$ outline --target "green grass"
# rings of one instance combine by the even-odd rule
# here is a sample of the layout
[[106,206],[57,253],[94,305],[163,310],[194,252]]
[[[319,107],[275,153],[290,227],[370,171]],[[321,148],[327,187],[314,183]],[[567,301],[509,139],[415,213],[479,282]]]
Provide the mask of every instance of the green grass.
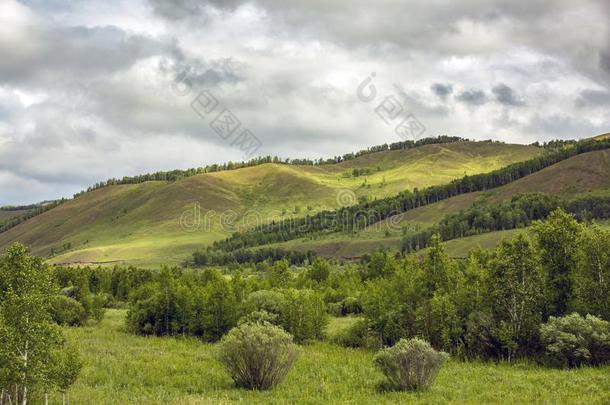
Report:
[[[110,310],[101,324],[80,328],[66,328],[68,338],[77,344],[84,360],[84,367],[77,381],[69,393],[71,402],[77,404],[224,404],[233,403],[290,404],[294,403],[313,404],[327,403],[331,404],[460,403],[531,403],[598,404],[607,403],[610,396],[610,367],[581,369],[568,371],[545,368],[530,364],[518,364],[468,363],[451,360],[442,370],[436,382],[429,391],[415,393],[385,392],[378,388],[383,377],[372,365],[373,353],[365,350],[340,348],[326,343],[316,343],[302,347],[300,356],[294,368],[283,382],[272,391],[260,392],[237,389],[215,358],[215,345],[205,344],[191,338],[148,338],[129,335],[123,329],[125,310]],[[59,398],[53,395],[52,403]]]
[[328,339],[329,339],[348,329],[361,319],[361,317],[353,316],[347,316],[343,317],[331,317],[328,324],[325,332]]
[[[298,216],[338,207],[337,194],[341,189],[350,189],[358,197],[378,198],[396,194],[403,190],[445,183],[468,174],[487,172],[514,162],[526,160],[541,153],[541,149],[531,146],[502,144],[483,142],[466,142],[451,144],[428,145],[408,150],[377,152],[338,164],[319,166],[296,166],[269,164],[229,171],[198,175],[170,183],[158,181],[137,184],[113,186],[90,192],[36,217],[0,235],[0,250],[16,240],[29,246],[34,254],[47,257],[54,251],[53,263],[126,263],[152,267],[162,263],[176,264],[188,257],[196,248],[208,245],[229,235],[231,229],[222,229],[220,213],[227,211],[239,225],[250,225],[291,215]],[[209,227],[204,226],[205,221],[192,232],[186,232],[180,224],[180,219],[184,212],[192,212],[196,203],[200,204],[203,219],[207,213],[211,219]],[[348,176],[354,167],[371,168],[372,174],[355,178]],[[367,186],[361,186],[366,178]]]

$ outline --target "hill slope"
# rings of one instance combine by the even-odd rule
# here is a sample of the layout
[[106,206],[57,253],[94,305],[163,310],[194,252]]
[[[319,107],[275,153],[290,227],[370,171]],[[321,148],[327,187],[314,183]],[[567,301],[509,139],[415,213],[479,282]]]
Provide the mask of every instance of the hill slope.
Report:
[[[459,195],[436,203],[420,207],[392,217],[378,223],[373,224],[354,235],[348,235],[339,232],[327,235],[315,240],[300,240],[290,241],[279,245],[292,249],[305,251],[312,250],[324,256],[329,257],[350,259],[360,257],[365,253],[380,248],[399,249],[404,228],[410,231],[429,227],[435,224],[446,215],[456,213],[471,206],[476,202],[487,204],[494,204],[511,199],[514,195],[531,192],[544,192],[566,197],[581,196],[588,193],[599,193],[610,192],[610,149],[581,154],[573,157],[499,188],[484,192],[476,192]],[[501,235],[510,235],[515,231],[502,231],[447,242],[452,255],[463,256],[467,250],[479,244],[484,247],[493,247],[501,239]]]
[[[299,216],[337,207],[337,195],[344,190],[351,190],[357,198],[377,198],[395,194],[403,190],[442,184],[461,176],[491,171],[515,162],[526,160],[543,152],[537,147],[484,142],[459,143],[427,145],[412,149],[376,152],[336,164],[317,166],[301,166],[269,164],[228,171],[202,174],[169,183],[159,181],[106,187],[82,195],[0,234],[0,250],[13,241],[21,241],[32,248],[33,253],[45,256],[54,255],[52,262],[123,262],[142,265],[157,265],[161,263],[177,263],[185,258],[197,248],[227,236],[233,230],[289,215]],[[365,175],[353,176],[354,169],[364,170]]]

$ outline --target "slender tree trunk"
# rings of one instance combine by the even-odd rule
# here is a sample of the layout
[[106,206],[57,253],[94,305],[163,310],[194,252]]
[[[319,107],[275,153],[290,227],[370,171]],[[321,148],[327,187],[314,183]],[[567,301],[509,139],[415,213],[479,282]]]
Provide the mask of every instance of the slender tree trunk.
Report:
[[45,405],[48,405],[48,393],[45,393]]

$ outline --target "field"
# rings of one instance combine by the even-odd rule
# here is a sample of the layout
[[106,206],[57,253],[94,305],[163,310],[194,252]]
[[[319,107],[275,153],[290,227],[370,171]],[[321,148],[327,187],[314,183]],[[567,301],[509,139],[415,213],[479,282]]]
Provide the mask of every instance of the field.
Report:
[[[49,257],[51,263],[81,263],[102,264],[125,263],[149,267],[180,263],[196,249],[228,236],[235,227],[254,225],[270,218],[297,217],[322,210],[338,208],[337,197],[341,190],[351,190],[357,198],[378,198],[395,194],[403,190],[444,183],[467,174],[486,172],[539,155],[542,150],[537,147],[484,142],[464,142],[453,144],[427,145],[408,150],[386,151],[368,154],[355,159],[335,164],[319,166],[300,166],[269,164],[235,170],[197,175],[170,183],[158,181],[108,187],[90,192],[34,218],[0,235],[0,250],[15,240],[23,242],[37,255]],[[191,221],[198,206],[201,214],[199,226],[181,227],[181,217]],[[351,175],[354,168],[371,170],[368,174],[355,177]]]
[[[520,364],[469,363],[452,360],[443,368],[434,386],[427,392],[405,393],[384,391],[379,387],[383,377],[372,365],[373,353],[367,350],[342,348],[321,342],[303,346],[299,360],[284,382],[273,391],[259,392],[235,389],[231,380],[215,359],[215,346],[187,338],[144,338],[127,334],[123,329],[125,310],[109,310],[101,323],[94,326],[67,329],[67,337],[77,344],[85,363],[81,374],[69,393],[71,403],[174,404],[265,403],[279,404],[298,403],[385,403],[566,403],[598,404],[607,403],[607,394],[610,390],[610,367],[577,369],[568,371],[544,368],[531,364]],[[341,328],[346,319],[331,322],[330,328]]]

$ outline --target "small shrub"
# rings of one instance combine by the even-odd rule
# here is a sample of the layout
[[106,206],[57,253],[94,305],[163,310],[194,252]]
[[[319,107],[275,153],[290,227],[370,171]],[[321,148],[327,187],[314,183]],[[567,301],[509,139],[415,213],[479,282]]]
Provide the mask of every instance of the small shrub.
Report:
[[380,342],[379,338],[375,336],[373,331],[371,331],[368,325],[368,322],[364,320],[359,320],[348,328],[340,332],[332,338],[332,342],[343,347],[378,349],[380,346]]
[[296,342],[303,342],[316,339],[323,339],[325,328],[328,322],[328,316],[324,302],[320,294],[312,290],[298,290],[290,289],[283,292],[286,299],[281,315],[281,324],[283,328],[293,335]]
[[343,316],[343,307],[342,302],[332,302],[328,304],[328,313],[335,317],[339,317]]
[[57,295],[53,301],[51,308],[51,317],[58,325],[77,326],[83,325],[87,319],[87,315],[83,305],[74,299],[64,295]]
[[244,304],[244,316],[251,312],[258,311],[263,311],[280,316],[285,305],[286,299],[283,294],[277,291],[267,290],[259,290],[249,294]]
[[416,338],[408,340],[401,339],[395,346],[381,350],[375,355],[374,362],[377,367],[388,379],[391,388],[401,390],[415,390],[428,388],[432,384],[445,361],[448,357],[448,354],[434,350],[427,341]]
[[353,297],[348,297],[339,302],[335,302],[328,304],[328,312],[334,316],[339,317],[346,316],[352,314],[362,314],[362,304],[357,298]]
[[546,349],[547,354],[551,362],[555,365],[569,368],[584,365],[598,365],[610,362],[610,323],[594,316],[588,315],[583,318],[580,314],[575,313],[564,317],[550,317],[548,323],[541,325],[540,329],[541,339]]
[[354,314],[358,314],[362,313],[362,305],[359,299],[358,299],[354,297],[347,297],[342,301],[342,305],[343,315]]
[[220,342],[219,360],[226,368],[238,387],[261,390],[272,388],[281,382],[293,365],[298,355],[297,348],[293,341],[292,336],[280,328],[269,323],[252,322],[241,325],[231,330]]
[[103,319],[105,312],[105,308],[109,301],[108,295],[104,294],[93,295],[93,303],[91,309],[91,314],[90,314],[92,318],[99,322]]

